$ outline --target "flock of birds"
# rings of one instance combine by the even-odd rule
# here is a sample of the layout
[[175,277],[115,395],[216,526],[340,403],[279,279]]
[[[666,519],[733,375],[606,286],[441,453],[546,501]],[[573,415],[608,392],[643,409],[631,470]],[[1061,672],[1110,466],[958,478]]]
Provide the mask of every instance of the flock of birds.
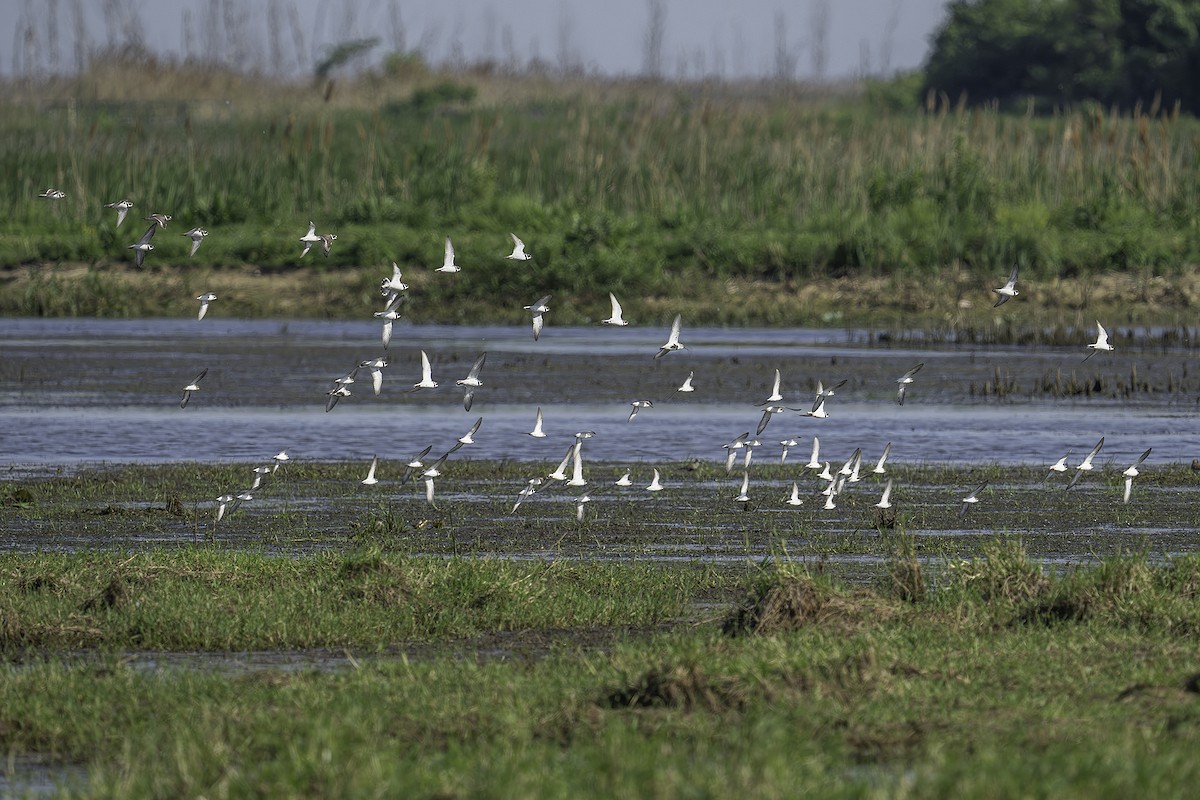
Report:
[[[827,401],[847,380],[825,387],[819,380],[812,404],[799,408],[783,404],[780,370],[776,369],[771,394],[758,405],[763,410],[753,437],[748,430],[726,444],[726,473],[730,472],[742,451],[742,475],[735,501],[750,501],[750,464],[754,450],[763,444],[759,438],[775,416],[790,410],[814,419],[828,419]],[[349,373],[335,379],[326,393],[326,412],[332,411],[341,399],[348,398],[361,371],[367,371],[375,396],[381,393],[384,369],[390,364],[386,354],[407,288],[400,267],[393,262],[392,274],[379,282],[385,308],[372,314],[381,322],[384,355],[360,361]],[[510,512],[514,514],[527,499],[557,482],[582,491],[572,497],[578,519],[583,520],[585,505],[592,500],[584,473],[583,442],[595,435],[593,431],[579,431],[555,470],[548,474],[531,477],[521,489]],[[814,435],[811,456],[803,468],[817,472],[817,478],[825,483],[823,509],[833,509],[846,486],[862,480],[863,453],[859,447],[836,472],[820,456],[820,440]],[[416,479],[424,482],[426,502],[435,505],[435,479],[442,477],[447,460],[462,447],[471,445],[484,420],[480,416],[463,436],[431,462],[424,461],[433,449],[431,444],[407,461],[400,485]],[[241,492],[221,494],[216,500],[216,523],[230,515],[290,459],[286,450],[275,455],[270,465],[254,467],[252,484]],[[151,224],[139,240],[130,246],[136,266],[143,266],[156,232],[167,227],[172,215],[156,213],[144,218]],[[469,413],[477,389],[484,385],[481,376],[488,353],[478,355],[466,376],[454,382],[463,389],[463,408]],[[327,257],[338,236],[319,232],[313,221],[300,239],[302,258],[318,243]],[[540,338],[550,306],[551,294],[523,307],[530,315],[533,340]],[[666,340],[652,356],[656,360],[687,347],[681,342],[681,315],[675,316]],[[421,376],[409,392],[438,389],[427,352],[420,350]],[[1093,462],[1105,443],[1103,437],[1079,464],[1065,489],[1071,489],[1094,468]],[[1018,296],[1018,269],[1014,266],[1005,285],[992,290],[997,296],[995,308]],[[920,362],[897,378],[897,404],[903,406],[908,392],[924,364]],[[1133,481],[1151,451],[1147,449],[1124,472],[1124,503],[1130,500]],[[610,292],[611,314],[600,323],[620,327],[629,325],[617,296]],[[451,239],[446,238],[443,264],[434,272],[454,274],[460,271]],[[1104,327],[1097,321],[1097,337],[1084,361],[1101,351],[1114,350]],[[513,247],[506,259],[526,262],[533,258],[520,238],[510,233]],[[985,481],[961,499],[960,517],[979,501],[989,483]],[[184,387],[180,407],[185,409],[207,373],[207,367]],[[125,199],[103,205],[117,211],[116,227],[121,226],[134,202]],[[882,511],[892,509],[893,480],[889,477],[875,506]],[[194,227],[182,235],[192,240],[190,253],[193,257],[209,231]],[[884,477],[891,450],[890,441],[869,473]],[[217,295],[207,291],[195,298],[200,303],[197,318],[202,321]],[[652,399],[632,400],[627,421],[632,422],[641,410],[654,408]],[[378,485],[379,456],[373,455],[363,486]],[[538,406],[533,428],[526,434],[539,440],[545,437],[542,409]],[[1047,479],[1069,471],[1070,451],[1051,466]],[[792,481],[790,494],[782,501],[789,506],[803,505],[799,481]],[[660,469],[652,467],[652,479],[644,491],[657,492],[664,490]],[[781,440],[780,464],[785,463],[790,449],[800,444],[796,439]],[[692,371],[675,391],[686,394],[695,391]],[[39,196],[55,202],[66,196],[61,190],[49,188]],[[615,487],[631,487],[631,469],[614,482]]]

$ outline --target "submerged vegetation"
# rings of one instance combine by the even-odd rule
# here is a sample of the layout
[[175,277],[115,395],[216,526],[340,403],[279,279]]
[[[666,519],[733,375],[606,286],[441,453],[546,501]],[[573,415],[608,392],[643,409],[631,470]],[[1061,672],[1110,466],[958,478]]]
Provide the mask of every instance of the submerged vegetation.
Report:
[[[183,276],[201,267],[212,286],[248,267],[269,277],[302,268],[306,278],[344,286],[338,298],[364,297],[393,260],[412,278],[424,321],[503,318],[534,296],[555,291],[562,308],[602,303],[608,290],[636,298],[634,310],[655,312],[676,297],[693,297],[696,321],[818,323],[838,306],[852,315],[856,299],[931,319],[961,313],[964,288],[989,307],[987,288],[1018,262],[1029,284],[1076,280],[1080,303],[1088,305],[1091,280],[1110,270],[1127,275],[1137,323],[1179,320],[1198,301],[1186,268],[1198,261],[1200,122],[1167,109],[1107,110],[1081,106],[1047,118],[956,106],[934,96],[924,108],[894,107],[881,87],[838,95],[806,93],[793,84],[666,83],[578,78],[558,81],[471,71],[439,73],[420,66],[312,86],[166,67],[140,74],[135,90],[121,76],[122,63],[98,63],[79,78],[44,86],[11,85],[0,120],[0,162],[8,189],[0,195],[0,263],[9,267],[0,297],[4,312],[49,315],[131,315],[159,313],[139,293],[147,285],[166,297],[178,287],[154,272]],[[141,215],[172,212],[180,231],[197,224],[213,233],[191,260],[184,237],[160,237],[143,273],[123,284],[114,271],[126,267]],[[272,302],[261,290],[237,312],[352,317],[360,306],[298,295],[296,308]],[[798,303],[783,316],[735,295],[801,294],[806,283],[841,278],[848,297]],[[310,219],[339,237],[328,258],[299,257],[299,237]],[[502,261],[510,231],[518,231],[534,255],[532,266],[514,270]],[[431,279],[446,236],[453,237],[463,272]],[[138,204],[122,228],[103,204],[127,196]],[[888,290],[866,299],[853,295],[860,282],[884,279]],[[939,300],[924,289],[931,279],[957,287]],[[68,193],[53,204],[36,196],[50,184]],[[88,267],[83,273],[58,271],[61,264]],[[183,85],[194,100],[177,100]]]

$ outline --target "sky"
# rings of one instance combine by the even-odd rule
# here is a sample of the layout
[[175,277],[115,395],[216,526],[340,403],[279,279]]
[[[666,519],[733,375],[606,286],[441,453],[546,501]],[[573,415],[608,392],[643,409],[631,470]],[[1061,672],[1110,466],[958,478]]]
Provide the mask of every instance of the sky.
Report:
[[883,75],[920,66],[927,52],[930,36],[943,19],[946,0],[610,0],[444,0],[437,2],[403,0],[0,0],[0,18],[12,22],[12,33],[0,33],[0,74],[19,72],[72,72],[85,52],[134,38],[156,53],[180,59],[218,53],[221,59],[266,72],[307,73],[334,42],[376,37],[380,40],[369,56],[377,60],[389,51],[419,49],[430,62],[476,62],[488,59],[525,66],[537,58],[553,69],[567,68],[611,75],[628,75],[644,72],[651,6],[662,8],[661,74],[665,77],[727,77],[774,76],[784,72],[797,79],[844,79],[864,74]]

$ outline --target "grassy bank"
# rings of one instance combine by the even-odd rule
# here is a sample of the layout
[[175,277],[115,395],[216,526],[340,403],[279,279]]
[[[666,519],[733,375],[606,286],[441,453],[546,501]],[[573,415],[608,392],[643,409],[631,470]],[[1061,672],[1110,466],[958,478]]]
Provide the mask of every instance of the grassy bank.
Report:
[[[1120,115],[1087,108],[1043,119],[941,105],[898,110],[875,96],[812,97],[785,85],[661,84],[580,80],[557,82],[469,73],[370,75],[329,89],[194,74],[190,103],[168,98],[190,75],[166,69],[126,86],[101,65],[91,76],[34,90],[14,86],[0,116],[1,215],[0,265],[78,263],[103,267],[84,276],[18,278],[12,272],[0,298],[5,313],[136,315],[161,311],[113,279],[105,265],[127,262],[143,215],[157,210],[175,215],[146,263],[172,272],[214,267],[214,282],[245,267],[363,300],[393,260],[419,281],[429,319],[506,319],[533,297],[553,291],[594,317],[609,290],[648,301],[639,314],[688,296],[697,321],[812,323],[869,298],[899,313],[956,314],[961,294],[930,310],[929,282],[978,290],[980,307],[1016,261],[1031,284],[1078,277],[1079,297],[1060,302],[1094,304],[1089,281],[1106,270],[1123,273],[1142,296],[1130,321],[1164,321],[1156,306],[1184,315],[1197,302],[1186,273],[1199,259],[1198,123],[1165,111]],[[730,286],[767,301],[835,277],[887,287],[888,291],[778,310],[729,296]],[[359,302],[287,304],[262,291],[239,307],[244,314],[358,315]],[[298,272],[300,237],[309,219],[339,237],[329,258],[306,256],[313,272]],[[432,281],[446,235],[454,238],[463,272]],[[525,238],[535,261],[516,268],[503,260],[511,230]],[[138,204],[121,230],[103,204],[127,196]],[[180,232],[195,224],[212,233],[191,260]],[[51,184],[69,193],[55,204],[35,196]]]
[[[709,620],[662,632],[625,633],[600,645],[567,636],[533,659],[505,650],[463,658],[460,651],[404,659],[360,658],[338,670],[143,669],[117,656],[61,659],[54,652],[0,669],[0,748],[87,767],[89,796],[213,795],[604,796],[892,796],[1187,796],[1199,775],[1194,756],[1200,737],[1196,638],[1200,631],[1200,565],[1193,556],[1156,564],[1125,556],[1063,573],[1044,573],[1011,541],[986,542],[980,557],[949,568],[937,593],[914,592],[912,565],[900,556],[879,577],[879,591],[842,587],[790,565],[744,574],[733,605],[708,611]],[[276,567],[231,556],[207,556],[206,569],[274,576]],[[39,563],[47,579],[75,580],[80,559],[58,556]],[[135,563],[164,575],[196,561],[196,556],[157,554]],[[441,561],[430,569],[446,576],[464,569],[490,575],[491,565]],[[244,587],[224,579],[208,587],[209,602],[236,596]],[[296,602],[298,585],[279,587],[276,617]],[[636,610],[616,612],[606,624],[639,624]],[[550,590],[558,565],[554,564],[530,586]],[[592,564],[578,567],[580,577],[609,569]],[[469,606],[470,590],[444,601]],[[115,606],[110,615],[138,613]]]

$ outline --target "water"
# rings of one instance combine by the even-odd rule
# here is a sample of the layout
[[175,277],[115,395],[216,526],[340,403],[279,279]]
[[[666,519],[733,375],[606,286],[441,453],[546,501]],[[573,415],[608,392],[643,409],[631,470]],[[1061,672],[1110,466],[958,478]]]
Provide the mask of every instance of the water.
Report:
[[[557,461],[580,429],[596,431],[587,448],[589,459],[621,463],[724,459],[722,444],[757,426],[776,368],[781,370],[786,405],[809,407],[816,381],[850,380],[827,404],[830,419],[818,420],[787,411],[770,419],[758,457],[779,460],[781,439],[800,440],[788,458],[806,461],[815,434],[829,460],[843,460],[858,446],[870,460],[891,440],[893,463],[1050,464],[1070,449],[1082,455],[1103,435],[1107,439],[1099,464],[1129,461],[1151,446],[1154,463],[1187,462],[1200,455],[1200,426],[1195,426],[1197,391],[1185,351],[1119,350],[1082,363],[1079,349],[949,345],[896,348],[877,345],[868,331],[688,328],[681,339],[690,349],[653,360],[667,329],[548,326],[537,343],[525,327],[396,325],[381,394],[374,397],[365,369],[335,410],[325,413],[326,390],[359,361],[383,354],[377,324],[366,322],[204,320],[74,320],[0,319],[0,464],[13,469],[38,465],[71,466],[96,463],[263,461],[285,447],[293,458],[319,460],[403,459],[428,445],[445,450],[482,415],[483,428],[457,457]],[[1058,369],[1085,382],[1101,379],[1105,389],[1092,397],[1067,401],[1048,399],[1033,388]],[[483,350],[489,354],[471,413],[463,410],[461,389],[453,384]],[[1009,401],[981,400],[978,391],[1000,369],[1019,386]],[[418,379],[421,349],[428,351],[440,389],[406,392]],[[902,408],[895,401],[895,378],[919,361],[925,363]],[[210,371],[187,409],[180,409],[181,388],[205,367]],[[526,436],[539,404],[545,416],[546,440]],[[656,405],[627,422],[630,400],[649,399]],[[1132,371],[1154,391],[1121,392]],[[693,394],[674,392],[690,371],[695,373]]]

